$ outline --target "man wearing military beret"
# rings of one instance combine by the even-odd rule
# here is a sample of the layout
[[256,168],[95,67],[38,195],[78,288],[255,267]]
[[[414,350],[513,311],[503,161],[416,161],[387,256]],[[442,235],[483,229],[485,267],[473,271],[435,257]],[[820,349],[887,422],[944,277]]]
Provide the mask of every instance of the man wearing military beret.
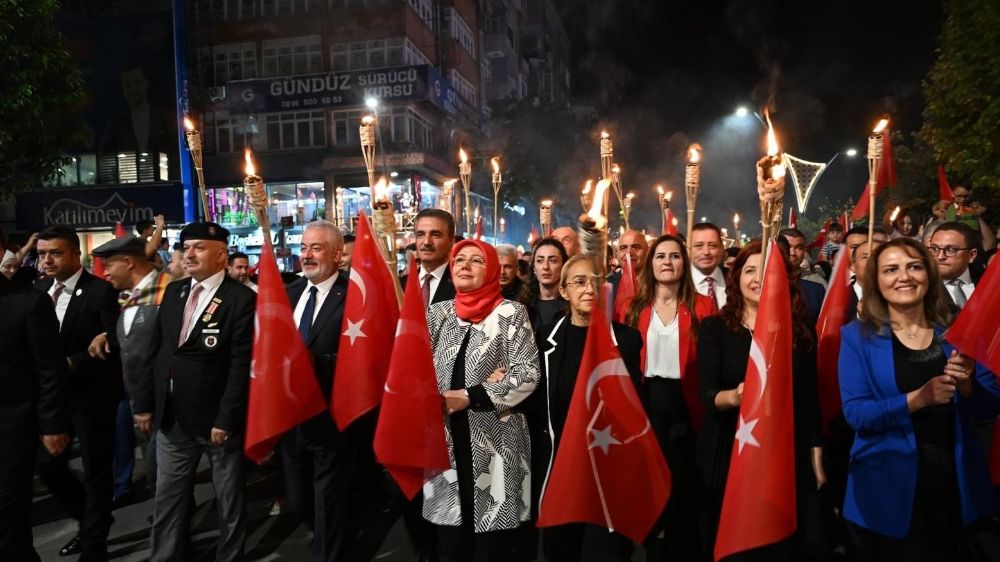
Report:
[[242,559],[245,539],[245,480],[243,448],[256,293],[226,275],[229,231],[212,222],[188,224],[180,233],[184,268],[191,278],[173,282],[166,288],[159,311],[151,356],[141,376],[152,386],[136,385],[134,398],[135,422],[143,432],[155,426],[158,470],[151,542],[152,561],[188,560],[188,540],[195,472],[200,455],[207,454],[211,462],[220,532],[215,559],[225,561]]

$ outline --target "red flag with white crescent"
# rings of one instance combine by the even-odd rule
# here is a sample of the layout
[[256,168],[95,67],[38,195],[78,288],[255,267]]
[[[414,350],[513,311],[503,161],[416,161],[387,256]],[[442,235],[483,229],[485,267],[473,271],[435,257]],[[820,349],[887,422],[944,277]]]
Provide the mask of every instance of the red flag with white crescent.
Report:
[[624,323],[628,308],[637,291],[636,290],[638,284],[634,268],[629,255],[626,255],[617,292],[614,303],[612,318],[615,322]]
[[366,213],[360,213],[345,305],[341,338],[339,343],[331,404],[334,420],[342,431],[359,417],[378,406],[382,396],[389,365],[399,311],[395,282],[372,233]]
[[[413,498],[427,480],[450,467],[441,405],[426,318],[426,310],[421,293],[419,275],[409,275],[398,323],[375,434],[373,446],[377,460],[385,466],[407,498]],[[412,259],[409,270],[417,271],[416,261]]]
[[755,322],[738,421],[714,552],[715,560],[743,551],[774,543],[794,533],[797,523],[796,516],[792,360],[791,306],[788,281],[784,261],[775,243],[770,241],[757,317]]
[[246,456],[257,463],[265,459],[283,433],[326,410],[326,403],[315,375],[308,351],[299,333],[287,295],[279,273],[270,240],[265,239],[259,262],[260,268],[255,315],[255,325],[248,404],[246,437],[244,447]]
[[603,305],[595,305],[564,429],[559,442],[554,463],[544,485],[537,526],[544,527],[576,522],[589,522],[619,533],[637,542],[642,542],[662,512],[670,495],[671,475],[636,390],[612,337]]

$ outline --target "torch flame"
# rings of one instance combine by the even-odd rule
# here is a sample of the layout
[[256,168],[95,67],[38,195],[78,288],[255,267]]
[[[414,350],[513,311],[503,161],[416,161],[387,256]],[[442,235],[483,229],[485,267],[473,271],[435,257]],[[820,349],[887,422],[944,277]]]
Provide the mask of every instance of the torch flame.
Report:
[[459,155],[462,163],[466,163],[468,161],[468,157],[467,154],[464,150],[464,148],[460,148]]
[[673,227],[677,227],[678,223],[678,219],[675,217],[673,217],[671,221]]
[[256,169],[252,157],[252,153],[250,149],[246,147],[245,152],[245,167],[244,171],[246,176],[256,176]]
[[448,179],[443,182],[444,187],[450,187],[454,186],[455,183],[457,183],[458,179],[452,178],[453,179]]
[[634,198],[635,197],[635,193],[633,192],[629,192],[626,196],[627,199],[630,200]]
[[582,194],[585,195],[589,194],[592,188],[593,183],[592,180],[588,179],[585,183],[585,185],[583,189]]
[[183,120],[183,124],[186,130],[188,131],[192,131],[195,129],[194,124],[188,117],[184,117]]
[[363,125],[370,125],[374,124],[375,120],[374,116],[369,114],[364,116],[361,121]]
[[733,217],[733,222],[737,227],[737,229],[740,222],[740,218],[738,213],[735,213]]
[[700,160],[700,153],[701,149],[700,145],[696,143],[691,145],[688,150],[688,161],[691,163],[698,163]]
[[769,113],[767,109],[765,109],[764,114],[767,124],[768,129],[767,132],[767,156],[776,156],[779,152],[779,148],[772,123],[769,117]]
[[672,191],[668,191],[666,194],[666,201],[669,202],[672,200]]
[[882,118],[877,124],[873,130],[873,133],[876,134],[882,133],[887,126],[889,122],[889,118]]
[[501,217],[500,220],[500,225],[505,225],[506,223],[505,218]]
[[606,139],[610,138],[610,136],[608,132],[606,130],[602,130],[601,133],[601,137],[602,139]]
[[664,191],[662,186],[657,184],[656,189],[659,195],[664,195]]
[[896,206],[891,215],[889,219],[889,223],[895,222],[901,210],[900,206]]
[[591,207],[587,214],[592,219],[601,227],[603,224],[604,218],[601,214],[602,208],[603,206],[604,194],[611,184],[610,180],[602,179],[597,184]]
[[500,173],[500,160],[499,156],[496,156],[491,159],[491,163],[494,173]]
[[546,207],[551,207],[553,203],[554,202],[550,199],[545,199],[547,200],[543,200],[540,202],[541,206]]
[[611,172],[615,174],[620,174],[621,170],[620,164],[614,163],[611,168]]
[[385,176],[381,176],[374,187],[374,199],[377,201],[388,201],[390,192],[391,190]]

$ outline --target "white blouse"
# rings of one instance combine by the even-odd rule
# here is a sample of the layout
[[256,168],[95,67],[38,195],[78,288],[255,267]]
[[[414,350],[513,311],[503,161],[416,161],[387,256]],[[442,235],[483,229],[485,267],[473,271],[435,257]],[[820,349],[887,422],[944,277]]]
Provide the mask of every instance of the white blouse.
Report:
[[674,319],[665,326],[654,309],[651,313],[650,323],[647,333],[647,355],[645,377],[658,377],[677,380],[681,379],[680,354],[680,341],[678,315],[675,314]]

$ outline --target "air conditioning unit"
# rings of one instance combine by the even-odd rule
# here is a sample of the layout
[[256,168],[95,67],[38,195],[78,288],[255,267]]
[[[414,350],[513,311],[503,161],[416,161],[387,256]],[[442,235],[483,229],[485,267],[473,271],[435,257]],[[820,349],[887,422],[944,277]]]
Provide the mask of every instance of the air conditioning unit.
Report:
[[211,102],[218,102],[226,100],[226,86],[208,87],[208,95]]

